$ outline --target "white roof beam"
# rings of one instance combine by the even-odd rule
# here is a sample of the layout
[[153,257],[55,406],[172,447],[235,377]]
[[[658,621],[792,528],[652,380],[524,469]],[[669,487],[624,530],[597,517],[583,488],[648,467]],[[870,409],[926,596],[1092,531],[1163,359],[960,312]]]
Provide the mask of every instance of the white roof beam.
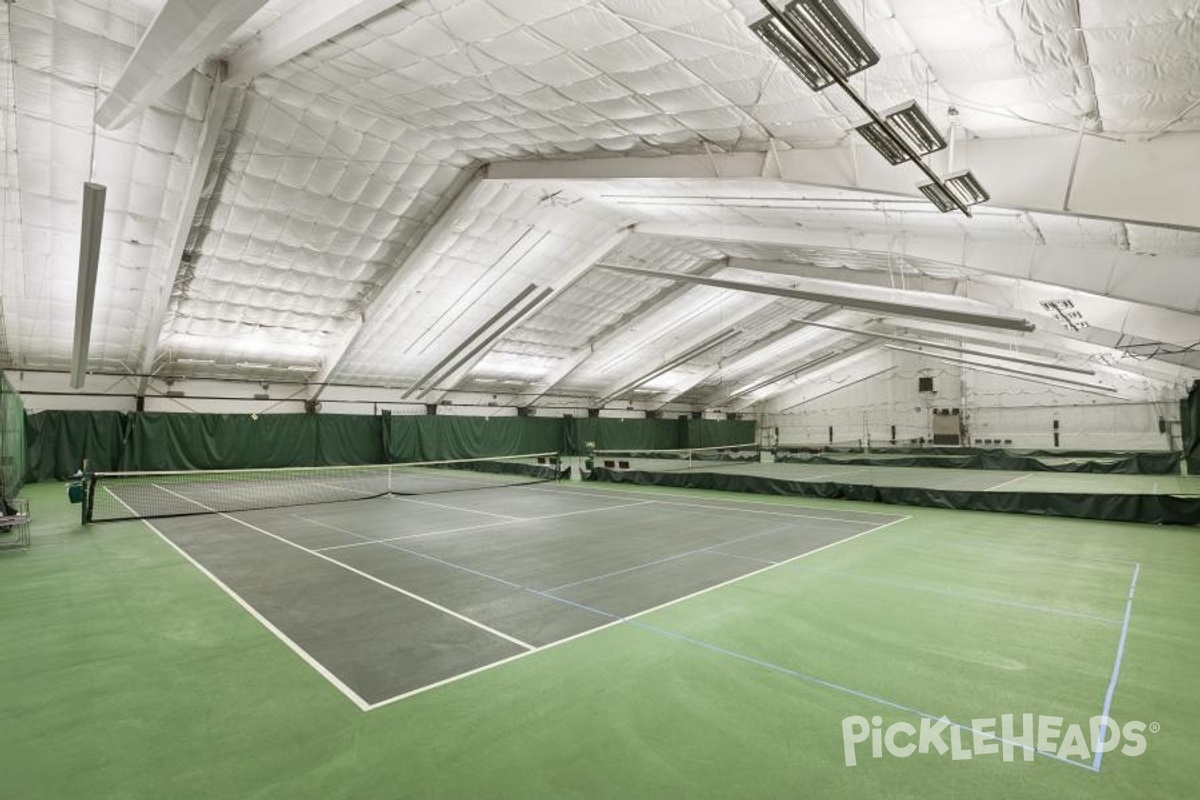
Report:
[[151,23],[109,94],[96,111],[95,120],[102,128],[111,129],[122,127],[166,93],[190,71],[202,63],[265,4],[266,0],[168,0]]
[[[904,256],[1003,277],[1020,279],[1188,313],[1200,312],[1200,278],[1183,282],[1180,277],[1196,275],[1196,258],[1151,255],[1067,246],[1053,246],[953,237],[907,235],[904,240]],[[641,223],[635,227],[635,234],[699,241],[761,244],[771,246],[852,250],[881,258],[895,257],[895,241],[891,235],[857,235],[849,238],[843,231],[820,231],[753,226],[691,225],[668,223]],[[730,266],[753,269],[754,260],[732,260]]]
[[[204,184],[211,167],[217,143],[223,126],[232,92],[218,81],[212,87],[201,129],[196,153],[175,221],[164,263],[155,267],[151,272],[162,276],[146,330],[138,392],[139,396],[145,396],[148,380],[158,354],[162,330],[184,251],[197,209]],[[221,69],[218,65],[218,78]]]
[[[1084,216],[1119,221],[1200,229],[1200,183],[1193,177],[1200,172],[1200,132],[1181,132],[1149,141],[1115,141],[1099,137],[1085,137],[1071,185],[1071,169],[1077,143],[1076,135],[971,140],[969,167],[991,194],[989,205],[1027,211]],[[554,161],[516,161],[491,164],[492,178],[546,180],[647,178],[713,178],[713,158],[723,179],[760,180],[765,168],[774,169],[774,153],[760,153],[606,158]],[[855,161],[848,147],[796,149],[778,153],[779,167],[791,182],[920,198],[913,172],[894,168],[865,148],[856,148],[862,155]],[[943,154],[932,157],[938,171],[943,171]],[[1063,205],[1070,185],[1070,208]]]
[[226,81],[237,86],[247,84],[257,76],[270,71],[318,45],[399,5],[399,0],[306,0],[244,45],[229,57]]
[[[994,312],[980,304],[960,298],[940,296],[937,304],[922,304],[904,295],[902,300],[889,299],[892,293],[878,291],[873,287],[851,287],[831,281],[808,280],[805,288],[789,288],[764,284],[697,276],[688,274],[614,265],[600,264],[601,269],[653,278],[675,280],[735,290],[844,306],[849,309],[861,310],[908,318],[923,318],[1002,329],[1030,331],[1035,327],[1026,319],[1010,314]],[[946,302],[952,299],[962,301],[952,304]]]

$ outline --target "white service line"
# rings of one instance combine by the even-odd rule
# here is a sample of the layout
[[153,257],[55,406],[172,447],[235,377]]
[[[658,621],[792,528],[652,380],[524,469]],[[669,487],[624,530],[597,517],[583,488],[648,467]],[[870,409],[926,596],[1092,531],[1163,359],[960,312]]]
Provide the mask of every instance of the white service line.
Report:
[[1024,479],[1031,477],[1034,473],[1026,473],[987,488],[983,491],[993,491],[1000,488]]
[[412,497],[400,495],[393,495],[394,499],[402,501],[416,503],[438,508],[501,518],[513,521],[518,521],[524,518],[509,515],[496,513],[461,507],[427,501],[417,500]]
[[763,567],[714,585],[646,609],[626,617],[618,617],[610,622],[519,654],[488,664],[423,687],[370,704],[369,711],[400,701],[412,696],[477,674],[551,648],[559,646],[676,604],[766,572],[896,524],[910,520],[911,516],[904,516],[870,529],[782,561],[770,563]]
[[[322,552],[364,546],[370,544],[385,544],[390,542],[427,537],[515,524],[519,522],[533,522],[632,507],[650,504],[654,502],[648,500],[603,507],[525,518],[515,518],[503,521],[421,533],[378,539],[370,539],[366,541],[316,548],[316,552]],[[291,515],[311,523],[356,536],[362,536],[309,518]]]
[[296,549],[314,556],[348,571],[390,590],[410,598],[505,640],[531,651],[535,649],[532,645],[437,603],[337,560],[324,554],[298,544],[255,525],[222,512],[217,512],[205,505],[156,484],[152,484],[157,488],[192,503],[229,520],[265,535]]
[[[172,541],[147,519],[140,519],[146,526],[194,567],[221,589],[237,604],[339,691],[363,711],[371,710],[371,705],[293,640],[284,633],[248,602],[180,547]],[[110,494],[136,518],[137,513],[110,489],[105,487]]]

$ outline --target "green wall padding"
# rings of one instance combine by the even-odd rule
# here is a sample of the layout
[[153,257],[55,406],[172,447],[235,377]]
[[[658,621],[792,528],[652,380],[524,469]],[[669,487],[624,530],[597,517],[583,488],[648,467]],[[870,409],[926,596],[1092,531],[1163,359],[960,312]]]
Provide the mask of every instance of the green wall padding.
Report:
[[378,463],[387,461],[383,441],[383,417],[359,415],[331,415],[315,415],[317,436],[315,466],[333,466]]
[[559,452],[562,444],[562,420],[557,418],[441,416],[392,416],[384,423],[384,445],[387,458],[392,461],[429,461],[551,452]]
[[317,462],[317,424],[315,415],[293,414],[265,414],[254,416],[243,414],[183,414],[159,412],[129,414],[129,434],[122,469],[129,471],[152,470],[190,470],[309,466]]
[[125,415],[112,411],[73,411],[55,410],[28,415],[25,420],[27,463],[26,480],[33,482],[47,480],[65,480],[79,469],[84,459],[88,461],[89,469],[97,471],[111,471],[119,468],[125,431]]
[[1200,380],[1194,382],[1187,398],[1181,401],[1181,412],[1183,443],[1183,454],[1187,464],[1189,475],[1200,475]]

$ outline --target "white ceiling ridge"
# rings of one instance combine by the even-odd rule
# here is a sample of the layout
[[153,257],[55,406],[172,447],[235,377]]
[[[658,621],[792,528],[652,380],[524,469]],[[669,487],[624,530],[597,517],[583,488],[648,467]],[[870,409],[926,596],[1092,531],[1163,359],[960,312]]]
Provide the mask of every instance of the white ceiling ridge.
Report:
[[483,185],[483,169],[477,169],[460,175],[460,183],[435,223],[423,232],[415,247],[380,288],[366,306],[361,309],[352,328],[334,348],[323,358],[323,367],[312,383],[308,399],[315,402],[353,347],[360,341],[369,323],[384,315],[383,310],[390,306],[413,270],[434,257],[446,238],[453,235],[453,229],[460,213],[470,202]]
[[768,357],[772,349],[780,346],[807,330],[811,322],[858,312],[849,312],[841,306],[827,305],[801,319],[789,320],[781,327],[753,343],[753,350],[739,352],[720,364],[716,375],[722,384],[734,382],[741,376],[749,372],[751,366]]
[[[708,408],[726,406],[736,413],[767,402],[774,398],[787,397],[805,389],[805,384],[797,384],[796,379],[802,376],[808,379],[812,379],[835,368],[845,369],[848,365],[879,354],[884,350],[879,343],[867,341],[828,354],[824,354],[807,364],[792,368],[760,382],[758,388],[749,390],[735,398],[724,399],[719,403],[707,403]],[[768,390],[759,397],[751,398],[746,395],[764,389]]]
[[[541,392],[530,405],[537,405],[538,401],[549,395],[556,389],[572,374],[597,354],[604,350],[623,335],[627,326],[636,319],[643,318],[665,308],[691,291],[694,287],[684,284],[666,287],[631,310],[623,314],[573,356],[567,359],[559,368],[537,383]],[[725,260],[713,260],[703,265],[694,274],[705,276],[715,274],[725,266]],[[610,256],[610,251],[600,255],[598,260]]]
[[[1073,185],[1070,174],[1078,145],[1074,135],[981,139],[972,140],[969,167],[989,189],[992,207],[1063,215],[1065,190],[1071,185],[1071,215],[1151,225],[1172,225],[1200,231],[1200,183],[1192,179],[1200,170],[1200,132],[1187,132],[1148,141],[1114,142],[1092,138],[1083,142]],[[843,146],[828,148],[796,148],[774,154],[769,150],[716,154],[611,157],[568,160],[515,160],[491,164],[491,178],[545,181],[651,179],[713,179],[712,158],[718,162],[722,179],[772,182],[761,177],[776,156],[790,183],[920,198],[912,173],[894,169],[882,158],[868,152],[858,158]],[[935,170],[944,169],[942,154],[931,156]],[[1029,181],[1028,175],[1039,175],[1038,181]]]
[[636,377],[623,379],[600,393],[598,397],[598,404],[602,406],[624,394],[728,342],[740,335],[742,331],[734,326],[734,323],[720,331],[689,347],[664,358],[663,362],[646,371],[639,371]]
[[[661,410],[676,399],[721,371],[721,369],[719,361],[707,370],[697,370],[682,383],[665,392],[655,396],[651,402],[657,405],[655,410]],[[760,298],[758,302],[749,304],[733,314],[721,314],[720,325],[724,327],[737,326],[777,302],[775,298]],[[738,345],[732,338],[724,344]],[[739,335],[744,336],[747,331],[739,330]],[[741,347],[754,346],[753,342]]]
[[627,228],[622,228],[606,236],[570,269],[559,275],[554,283],[549,287],[523,312],[501,331],[475,350],[469,358],[465,359],[442,376],[443,380],[450,378],[457,372],[458,377],[443,388],[437,386],[437,393],[431,399],[432,403],[440,401],[447,392],[455,390],[468,380],[471,371],[502,341],[501,336],[507,336],[519,323],[536,319],[537,313],[546,308],[552,300],[578,283],[590,271],[597,261],[615,249],[629,234]]

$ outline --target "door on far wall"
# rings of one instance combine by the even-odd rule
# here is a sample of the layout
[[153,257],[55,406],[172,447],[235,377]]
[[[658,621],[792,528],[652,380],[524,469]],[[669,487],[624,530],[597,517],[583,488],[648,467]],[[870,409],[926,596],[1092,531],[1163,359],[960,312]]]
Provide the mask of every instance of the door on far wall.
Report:
[[957,446],[961,444],[960,408],[933,408],[931,426],[933,445]]

